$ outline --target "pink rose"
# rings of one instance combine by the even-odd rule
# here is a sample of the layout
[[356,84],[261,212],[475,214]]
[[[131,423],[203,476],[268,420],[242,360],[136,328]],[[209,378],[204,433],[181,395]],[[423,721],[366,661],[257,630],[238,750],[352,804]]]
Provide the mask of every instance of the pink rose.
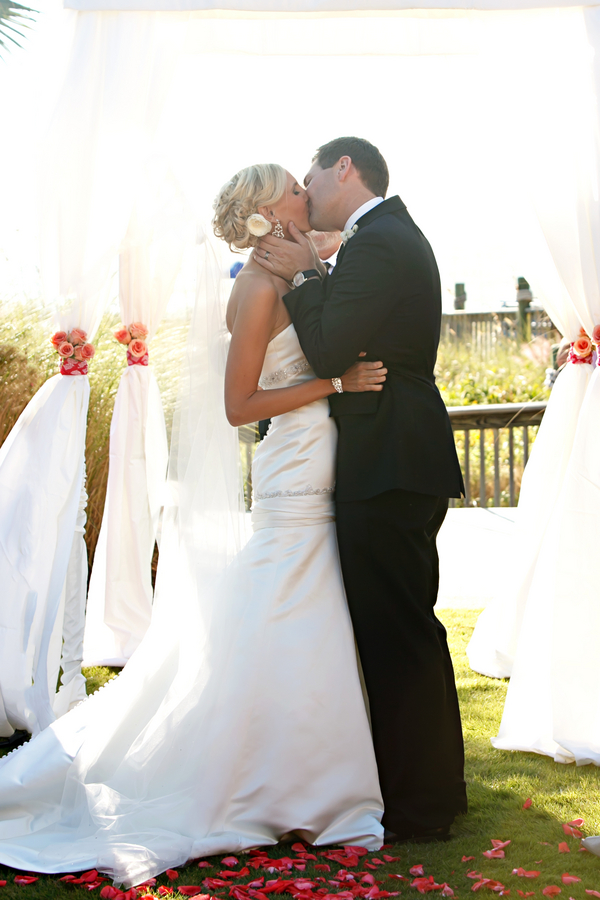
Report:
[[134,338],[145,339],[148,335],[148,328],[142,323],[138,322],[130,323],[129,331],[133,339]]
[[129,344],[131,340],[131,336],[128,329],[126,327],[122,326],[114,332],[114,336],[119,343],[125,344]]
[[580,358],[584,358],[588,356],[592,353],[592,343],[590,339],[587,335],[582,335],[573,344],[572,348],[574,355]]
[[59,355],[64,358],[68,358],[72,356],[74,349],[73,345],[67,341],[63,341],[57,348]]
[[74,358],[78,361],[83,361],[82,349],[83,348],[79,345],[75,347],[74,352]]
[[144,356],[148,351],[146,343],[142,340],[136,339],[131,342],[128,349],[132,356],[139,358]]
[[600,325],[596,325],[593,330],[593,332],[592,336],[593,340],[596,344],[600,344]]
[[70,334],[70,340],[74,345],[83,344],[87,341],[87,333],[81,329],[77,328],[73,328]]
[[88,360],[92,358],[95,354],[95,349],[93,345],[89,343],[85,343],[81,348],[81,354],[83,360]]
[[67,337],[67,333],[63,331],[58,331],[52,336],[51,341],[54,347],[57,348],[62,343],[66,341]]

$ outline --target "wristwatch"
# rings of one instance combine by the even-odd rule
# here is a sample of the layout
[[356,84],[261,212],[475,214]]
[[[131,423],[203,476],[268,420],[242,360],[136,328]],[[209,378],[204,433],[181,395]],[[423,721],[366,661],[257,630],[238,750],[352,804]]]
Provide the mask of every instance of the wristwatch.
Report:
[[320,278],[318,270],[314,269],[302,271],[296,273],[293,278],[292,282],[295,287],[299,287],[303,284],[309,279],[315,277]]

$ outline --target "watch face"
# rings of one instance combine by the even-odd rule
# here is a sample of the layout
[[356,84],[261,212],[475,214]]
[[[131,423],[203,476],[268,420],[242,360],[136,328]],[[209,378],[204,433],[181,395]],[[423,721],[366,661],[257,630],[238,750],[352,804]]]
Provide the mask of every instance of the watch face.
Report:
[[304,282],[305,281],[305,277],[303,272],[300,272],[296,273],[293,279],[293,284],[297,287],[301,286]]

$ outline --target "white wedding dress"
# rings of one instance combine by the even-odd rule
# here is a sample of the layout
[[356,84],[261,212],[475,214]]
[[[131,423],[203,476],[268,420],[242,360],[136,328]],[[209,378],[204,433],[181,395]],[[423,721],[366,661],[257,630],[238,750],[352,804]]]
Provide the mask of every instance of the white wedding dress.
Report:
[[[192,858],[274,844],[289,831],[314,844],[346,843],[376,849],[381,846],[383,808],[371,738],[357,668],[354,640],[339,567],[333,501],[336,428],[324,399],[274,419],[267,436],[257,450],[254,465],[253,536],[213,587],[218,596],[209,613],[188,610],[185,626],[169,637],[169,604],[186,585],[187,560],[169,568],[170,576],[181,568],[181,583],[158,583],[160,598],[149,633],[120,676],[0,763],[0,862],[22,869],[52,874],[95,867],[129,886]],[[260,385],[266,389],[288,386],[313,377],[291,325],[269,344]],[[214,447],[215,462],[224,450]],[[210,526],[202,540],[211,541]]]

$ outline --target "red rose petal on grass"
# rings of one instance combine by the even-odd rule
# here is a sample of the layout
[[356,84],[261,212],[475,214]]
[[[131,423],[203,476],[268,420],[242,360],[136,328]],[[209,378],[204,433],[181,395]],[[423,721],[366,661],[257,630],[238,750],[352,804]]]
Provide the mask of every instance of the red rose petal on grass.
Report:
[[211,868],[214,866],[206,860],[202,860],[197,864],[199,868]]
[[179,878],[179,873],[177,870],[171,869],[167,869],[165,873],[170,880],[175,880]]
[[503,849],[510,845],[511,841],[509,840],[505,841],[501,841],[493,839],[492,838],[491,842],[494,849]]
[[[406,881],[410,881],[407,877],[400,874],[388,873],[387,877],[389,878],[393,878],[399,880]],[[371,876],[364,876],[367,877],[373,877]]]
[[293,844],[291,848],[294,852],[298,853],[298,852],[302,853],[306,851],[306,845],[303,843],[298,842]]
[[564,873],[561,877],[562,882],[566,885],[570,885],[581,881],[581,879],[575,876],[573,876],[568,873]]
[[476,872],[475,870],[472,870],[466,873],[466,877],[476,880],[481,880],[482,876],[481,873]]
[[400,861],[401,857],[396,857],[388,855],[383,854],[383,859],[386,863],[390,863],[398,861]]
[[423,864],[417,864],[409,869],[409,873],[414,876],[423,876],[424,874]]
[[378,867],[375,865],[365,861],[365,864],[364,862],[365,867],[370,869],[373,870],[377,870]]
[[245,866],[238,872],[238,877],[244,877],[250,874],[250,869],[246,866]]
[[170,887],[168,887],[161,885],[158,889],[158,894],[161,896],[165,896],[170,895],[174,893],[174,889]]
[[373,857],[371,861],[375,864],[378,865],[385,865],[384,861],[378,858]]
[[600,898],[600,892],[593,890],[589,890],[587,889],[586,888],[585,893],[591,895],[595,897]]
[[441,893],[443,897],[452,897],[454,896],[454,892],[452,888],[446,883],[444,883],[443,888]]
[[32,884],[38,881],[38,877],[28,876],[22,875],[24,876],[15,876],[14,881],[15,884],[23,885],[27,885]]
[[505,858],[505,854],[503,849],[493,849],[491,850],[483,851],[483,856],[489,859]]
[[182,885],[177,888],[179,892],[185,896],[192,896],[196,895],[202,891],[201,886],[186,885]]
[[532,804],[532,800],[531,798],[527,798],[523,804],[522,808],[524,809],[528,809],[530,808]]
[[569,824],[563,824],[562,827],[566,835],[578,838],[584,837],[582,833],[578,828],[574,827]]
[[369,851],[365,847],[354,845],[345,845],[344,849],[348,855],[352,854],[361,857],[367,855]]
[[325,871],[329,872],[332,868],[327,864],[315,864],[314,869],[315,867],[315,870]]
[[0,887],[2,887],[6,886],[7,883],[6,880],[0,880]]
[[548,897],[553,897],[560,893],[561,893],[561,889],[555,885],[549,885],[542,890],[543,894]]
[[105,900],[120,900],[124,897],[124,893],[112,885],[107,885],[101,889],[100,896]]
[[224,870],[217,873],[217,878],[224,879],[236,879],[240,877],[240,873],[229,871],[231,870]]
[[578,852],[589,852],[586,846],[581,846],[578,848]]
[[473,856],[463,856],[461,861],[464,862],[466,862],[474,860],[476,858]]
[[524,892],[521,890],[517,889],[517,893],[523,898],[528,898],[535,895],[535,891],[528,892]]
[[226,866],[231,867],[237,866],[239,862],[237,858],[233,856],[229,856],[222,859],[221,863]]
[[512,870],[512,874],[522,877],[531,878],[536,878],[540,875],[540,871],[536,870],[527,871],[520,867]]
[[584,823],[584,819],[582,818],[577,818],[567,823],[569,825],[573,827],[579,827],[583,825]]
[[68,883],[73,882],[76,880],[76,876],[72,874],[69,874],[64,876],[59,879],[61,881],[67,882]]

